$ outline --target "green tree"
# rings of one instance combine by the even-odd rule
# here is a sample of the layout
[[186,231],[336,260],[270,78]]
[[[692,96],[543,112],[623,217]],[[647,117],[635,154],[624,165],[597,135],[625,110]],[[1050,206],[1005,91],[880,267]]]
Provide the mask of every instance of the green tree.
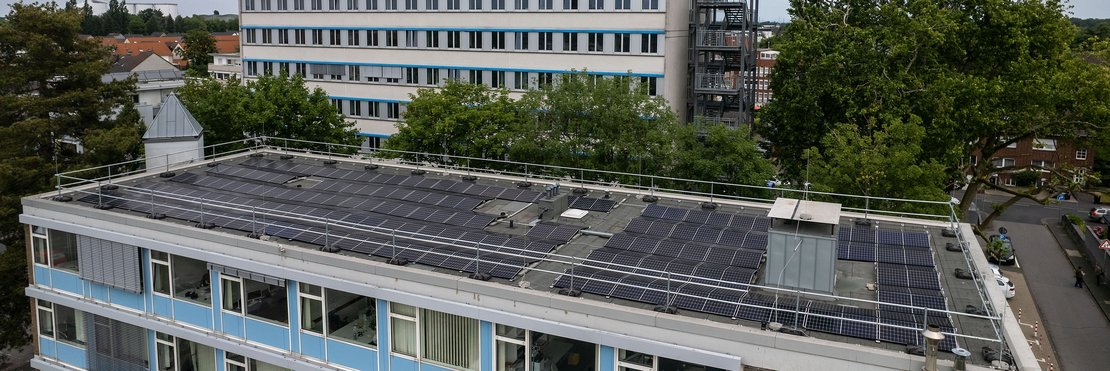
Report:
[[[29,312],[26,299],[19,295],[26,284],[26,263],[22,247],[22,228],[18,220],[21,197],[50,190],[55,169],[65,170],[120,161],[138,155],[140,139],[136,114],[130,104],[135,82],[131,80],[102,83],[101,76],[109,70],[110,52],[95,41],[78,38],[82,15],[77,10],[65,11],[53,5],[29,5],[18,3],[12,5],[7,23],[0,27],[0,65],[5,66],[5,73],[0,74],[0,240],[11,248],[0,256],[0,330],[0,350],[25,344]],[[78,153],[73,146],[58,144],[62,140],[82,143],[86,151]],[[122,108],[119,114],[114,114],[116,108]]]
[[483,158],[503,158],[512,142],[513,128],[519,126],[521,118],[507,92],[503,89],[493,89],[485,85],[472,84],[451,80],[442,88],[421,89],[410,95],[411,101],[407,108],[403,124],[398,125],[398,132],[385,142],[388,149]]
[[[691,125],[680,125],[673,129],[674,134],[666,137],[652,139],[653,141],[664,144],[669,140],[673,141],[676,145],[672,169],[666,174],[672,177],[722,182],[730,184],[751,185],[762,185],[775,174],[772,163],[760,153],[747,128],[729,128],[724,125],[695,123]],[[724,189],[720,187],[713,189],[701,185],[698,190],[752,196],[758,195],[748,188]]]
[[259,136],[268,136],[302,140],[353,145],[359,142],[353,122],[347,121],[339,114],[327,95],[322,89],[309,90],[300,76],[289,77],[284,71],[278,76],[263,76],[244,85],[234,78],[225,84],[209,79],[191,79],[177,93],[193,115],[205,129],[206,140],[216,144]]
[[146,33],[156,33],[164,31],[163,15],[161,11],[154,9],[146,9],[141,11],[138,16],[144,21]]
[[127,33],[134,34],[146,34],[147,30],[146,28],[147,24],[139,16],[135,15],[131,15],[128,19],[127,28]]
[[106,33],[127,33],[130,20],[129,13],[125,6],[125,2],[121,2],[117,0],[110,0],[109,3],[108,8],[102,16]]
[[166,33],[175,33],[177,29],[175,20],[173,17],[166,15],[163,20],[163,27]]
[[210,54],[216,52],[215,42],[208,31],[201,29],[194,29],[185,34],[182,40],[184,48],[179,56],[189,61],[188,69],[191,75],[196,76],[207,76],[207,70],[208,64],[212,62],[212,57]]
[[199,17],[194,16],[183,18],[179,16],[176,22],[177,27],[179,32],[187,33],[192,30],[200,29],[204,30],[208,30],[207,26],[205,21]]
[[[776,99],[762,111],[760,132],[774,143],[774,155],[790,178],[799,179],[805,164],[800,155],[814,146],[824,154],[827,134],[843,123],[859,128],[860,136],[870,136],[893,122],[912,123],[925,128],[921,158],[945,166],[948,185],[971,173],[973,181],[960,206],[969,207],[981,186],[987,186],[992,173],[1021,169],[994,168],[987,160],[971,166],[968,160],[973,154],[988,160],[999,150],[1016,141],[1047,136],[1072,139],[1081,132],[1102,133],[1101,127],[1109,122],[1106,71],[1081,59],[1067,47],[1075,35],[1057,0],[1015,2],[1002,0],[982,0],[957,7],[941,2],[922,0],[891,2],[876,0],[853,0],[834,2],[812,2],[797,0],[791,2],[792,21],[777,41],[780,53],[771,84]],[[1042,201],[1052,189],[1033,195],[1014,191],[1015,197],[1032,197]],[[1065,182],[1052,183],[1054,188],[1070,185]]]

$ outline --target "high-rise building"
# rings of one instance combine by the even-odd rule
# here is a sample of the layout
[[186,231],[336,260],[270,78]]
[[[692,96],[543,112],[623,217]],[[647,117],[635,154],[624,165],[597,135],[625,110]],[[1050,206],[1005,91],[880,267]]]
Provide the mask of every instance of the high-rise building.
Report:
[[[755,0],[240,0],[244,74],[247,78],[286,70],[327,91],[340,111],[355,122],[362,135],[381,138],[392,135],[409,99],[418,89],[442,85],[448,78],[509,89],[515,95],[540,84],[551,83],[558,74],[580,71],[603,76],[629,76],[631,81],[645,87],[649,94],[665,98],[680,117],[691,119],[693,114],[714,121],[739,122],[751,109],[750,94],[744,94],[744,72],[755,68],[751,49],[755,19]],[[697,49],[691,49],[690,32],[699,35]],[[704,81],[690,87],[689,81]]]
[[[134,370],[605,371],[894,370],[921,369],[939,346],[942,371],[967,362],[967,370],[987,370],[993,354],[1022,370],[1039,368],[969,226],[946,217],[872,210],[869,214],[829,203],[782,198],[766,201],[597,182],[600,172],[572,182],[540,165],[529,165],[530,179],[508,176],[506,162],[498,173],[478,169],[429,167],[376,158],[305,152],[273,146],[283,139],[221,154],[218,147],[201,150],[199,127],[185,111],[165,109],[148,139],[149,172],[119,174],[121,168],[142,166],[137,163],[63,174],[59,191],[24,198],[20,221],[26,225],[35,350],[32,367],[49,370]],[[967,272],[966,281],[950,276],[957,268]]]

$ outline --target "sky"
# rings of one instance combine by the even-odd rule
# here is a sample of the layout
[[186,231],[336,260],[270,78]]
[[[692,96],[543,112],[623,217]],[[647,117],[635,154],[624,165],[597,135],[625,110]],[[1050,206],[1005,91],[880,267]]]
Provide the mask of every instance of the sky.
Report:
[[[222,14],[236,13],[238,9],[237,0],[135,0],[134,2],[176,2],[179,6],[179,11],[182,15],[203,14],[210,14],[217,9]],[[1080,18],[1110,18],[1110,6],[1106,5],[1107,0],[1068,0],[1073,7],[1071,11],[1072,16]],[[761,21],[776,21],[783,22],[789,20],[786,10],[789,4],[788,0],[761,0],[759,9]],[[7,5],[21,0],[0,0],[0,15],[8,12]],[[56,0],[61,4],[66,0]],[[22,0],[30,2],[34,0]],[[80,4],[84,0],[78,0]]]

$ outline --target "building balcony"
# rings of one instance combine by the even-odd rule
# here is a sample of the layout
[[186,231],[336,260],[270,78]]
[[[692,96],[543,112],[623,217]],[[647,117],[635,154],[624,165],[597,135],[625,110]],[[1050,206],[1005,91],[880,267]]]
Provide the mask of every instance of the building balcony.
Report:
[[735,49],[746,48],[750,47],[750,38],[746,37],[745,32],[736,30],[698,30],[696,36],[696,46],[704,48],[714,48]]
[[695,76],[695,89],[697,90],[734,93],[739,91],[741,84],[741,79],[739,76],[730,74],[720,74],[698,73]]
[[696,3],[701,6],[716,7],[746,7],[748,1],[744,0],[696,0]]
[[704,116],[695,116],[695,122],[702,122],[708,124],[714,124],[723,125],[730,128],[735,128],[739,127],[739,120],[736,118],[726,117]]

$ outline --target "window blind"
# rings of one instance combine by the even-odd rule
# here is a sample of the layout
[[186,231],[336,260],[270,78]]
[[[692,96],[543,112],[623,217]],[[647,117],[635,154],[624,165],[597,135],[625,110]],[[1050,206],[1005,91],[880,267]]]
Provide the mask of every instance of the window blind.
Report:
[[84,279],[137,293],[142,292],[141,261],[138,247],[110,241],[79,235],[77,238],[79,274]]
[[478,330],[479,328],[478,320],[426,309],[421,312],[423,344],[423,358],[431,361],[477,371],[479,364]]

